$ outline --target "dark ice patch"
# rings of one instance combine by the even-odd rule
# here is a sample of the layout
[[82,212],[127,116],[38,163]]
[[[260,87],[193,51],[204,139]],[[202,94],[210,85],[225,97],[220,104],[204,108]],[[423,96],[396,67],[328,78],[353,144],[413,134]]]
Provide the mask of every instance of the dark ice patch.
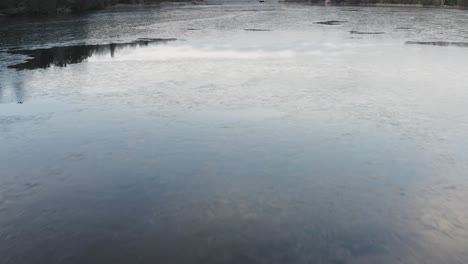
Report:
[[421,45],[438,46],[449,47],[447,46],[462,47],[468,47],[468,42],[459,42],[441,41],[406,41],[405,44],[408,45]]
[[347,21],[334,20],[330,20],[328,21],[324,21],[314,22],[315,24],[328,25],[340,25],[346,22]]
[[249,29],[244,29],[244,31],[271,31],[273,30],[267,29],[261,29],[251,28]]
[[366,35],[374,35],[385,34],[385,32],[372,32],[356,31],[353,30],[348,32],[351,34]]
[[400,26],[402,27],[397,27],[394,29],[399,30],[407,30],[414,29],[414,27],[406,26]]

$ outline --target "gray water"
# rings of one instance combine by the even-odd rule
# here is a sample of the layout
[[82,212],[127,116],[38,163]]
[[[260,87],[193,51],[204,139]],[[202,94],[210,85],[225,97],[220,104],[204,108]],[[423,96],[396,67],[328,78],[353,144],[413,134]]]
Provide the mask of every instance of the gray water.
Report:
[[[152,8],[118,7],[84,15],[5,19],[0,24],[0,264],[59,263],[349,263],[468,263],[468,57],[468,47],[446,43],[468,43],[468,11],[404,8],[331,7],[267,4],[217,5]],[[13,67],[24,62],[29,49],[41,49],[49,55],[33,67]],[[143,38],[173,39],[178,40],[137,46],[128,44]],[[65,54],[74,54],[64,63],[55,63]],[[109,52],[111,43],[122,48]],[[332,20],[343,21],[338,23],[319,23]]]

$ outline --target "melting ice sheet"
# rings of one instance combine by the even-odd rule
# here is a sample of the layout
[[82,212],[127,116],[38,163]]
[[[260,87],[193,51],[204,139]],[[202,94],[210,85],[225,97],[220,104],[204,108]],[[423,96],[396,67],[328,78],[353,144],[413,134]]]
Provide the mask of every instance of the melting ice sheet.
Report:
[[[60,263],[77,264],[124,263],[217,263],[351,263],[468,263],[468,89],[468,49],[444,44],[466,42],[468,19],[466,11],[409,8],[323,7],[298,4],[265,4],[240,5],[202,5],[164,8],[120,7],[80,16],[22,18],[0,25],[0,264]],[[436,41],[435,45],[405,45],[405,41]],[[161,39],[133,41],[150,36]]]

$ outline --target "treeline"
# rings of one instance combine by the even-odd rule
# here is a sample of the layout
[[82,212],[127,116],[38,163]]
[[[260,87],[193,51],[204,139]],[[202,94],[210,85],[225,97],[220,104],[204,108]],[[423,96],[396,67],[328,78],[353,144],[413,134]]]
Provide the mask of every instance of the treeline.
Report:
[[[410,5],[431,6],[435,7],[440,6],[451,6],[464,8],[468,7],[468,0],[332,0],[333,4],[356,5]],[[298,2],[319,3],[323,3],[325,0],[284,0],[287,2]]]
[[[101,9],[105,7],[117,4],[138,4],[159,3],[165,0],[0,0],[0,13],[13,15],[18,14],[46,13],[82,11],[96,9]],[[184,1],[182,0],[174,0],[177,1]]]

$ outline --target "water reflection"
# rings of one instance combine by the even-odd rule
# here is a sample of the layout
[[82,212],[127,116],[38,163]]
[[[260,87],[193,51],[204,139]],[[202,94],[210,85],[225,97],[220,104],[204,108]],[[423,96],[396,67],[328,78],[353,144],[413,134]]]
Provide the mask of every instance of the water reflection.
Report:
[[24,85],[22,81],[23,80],[19,80],[14,83],[14,87],[16,102],[19,104],[23,104],[24,100]]
[[142,47],[154,43],[165,43],[176,39],[144,38],[146,39],[139,39],[135,41],[127,43],[115,43],[100,45],[82,45],[58,47],[47,48],[43,49],[23,50],[15,50],[9,51],[9,53],[19,55],[26,55],[30,57],[25,62],[8,66],[9,68],[13,68],[19,70],[31,70],[41,68],[48,68],[52,66],[65,67],[69,64],[74,64],[82,62],[95,54],[110,54],[111,57],[114,57],[115,52],[120,49],[133,47]]
[[0,104],[2,103],[11,102],[15,102],[19,104],[23,104],[25,100],[25,93],[24,84],[25,78],[24,76],[16,75],[15,77],[11,78],[0,78]]

